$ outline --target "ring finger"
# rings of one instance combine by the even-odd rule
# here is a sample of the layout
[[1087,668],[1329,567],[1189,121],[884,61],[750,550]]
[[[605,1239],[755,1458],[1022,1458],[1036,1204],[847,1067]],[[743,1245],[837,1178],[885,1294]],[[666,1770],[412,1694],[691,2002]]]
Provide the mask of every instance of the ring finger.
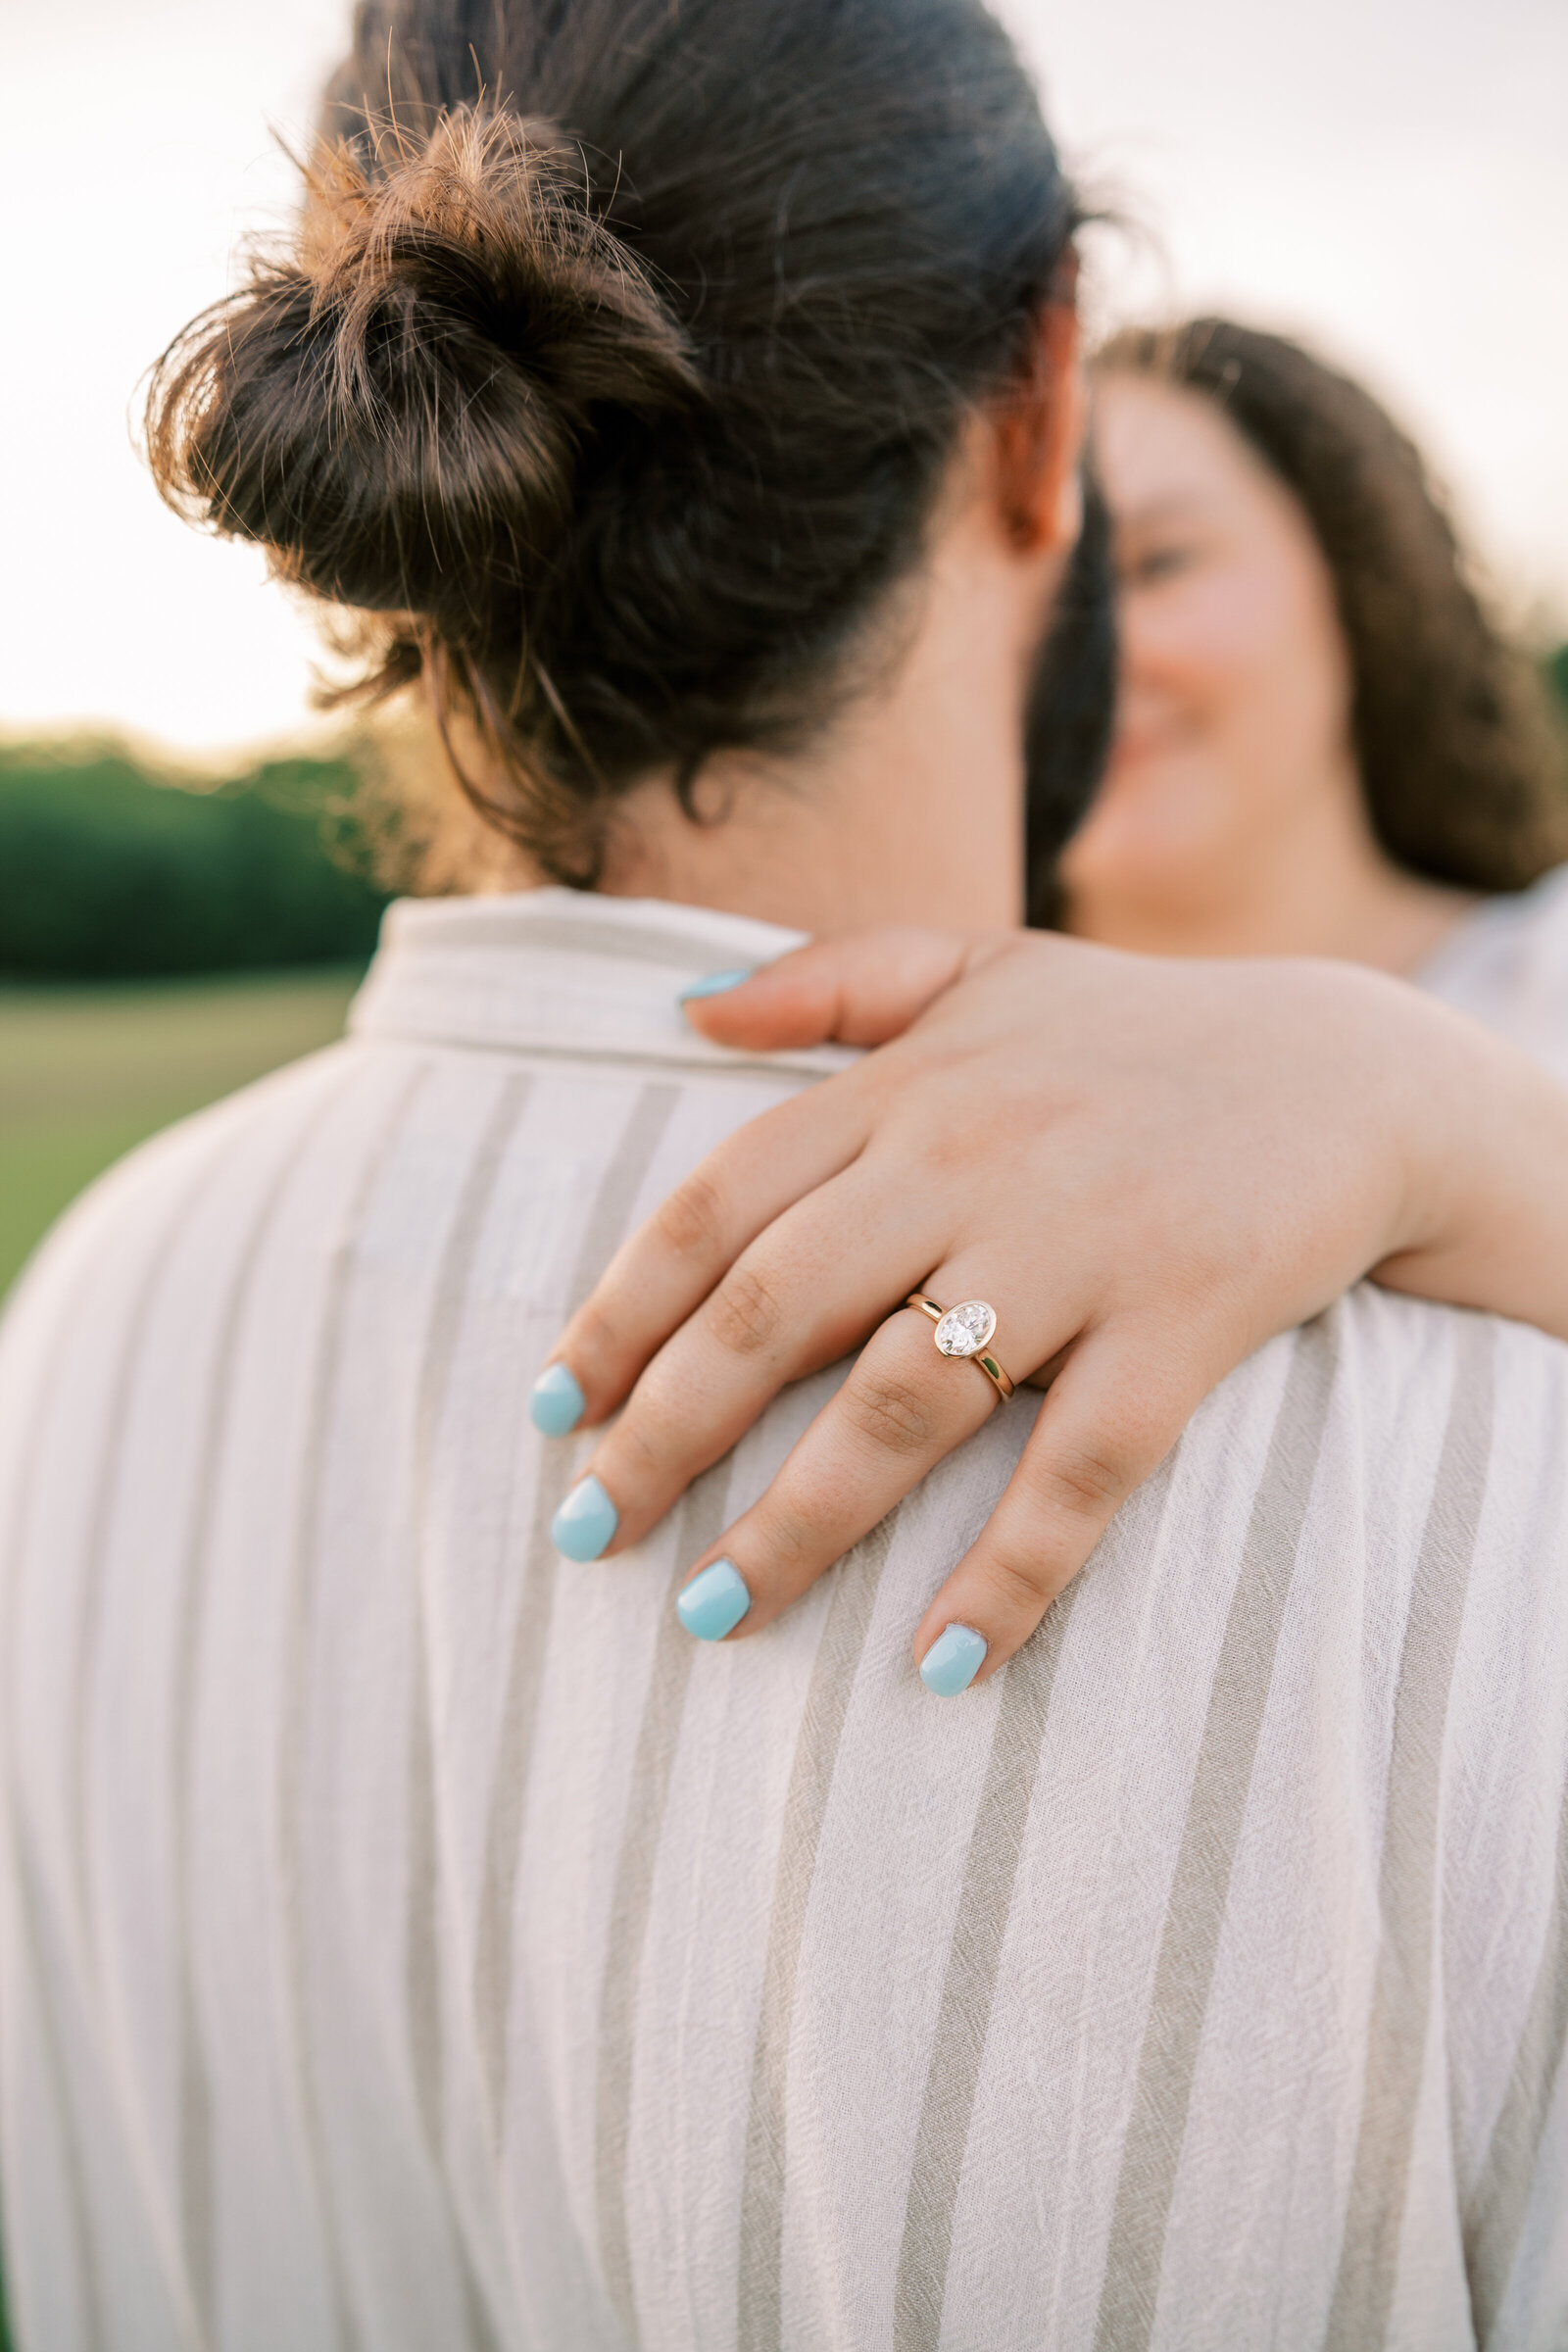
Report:
[[[564,1503],[555,1538],[570,1557],[585,1558],[624,1549],[640,1541],[694,1479],[737,1444],[782,1387],[839,1360],[862,1343],[908,1279],[904,1241],[887,1235],[880,1196],[859,1170],[852,1168],[784,1212],[741,1256],[716,1288],[654,1356],[621,1415],[607,1429],[580,1482]],[[593,1514],[579,1543],[577,1521],[584,1510]]]
[[[837,1393],[805,1433],[767,1490],[694,1567],[676,1604],[688,1629],[706,1640],[760,1631],[868,1533],[941,1459],[975,1433],[999,1406],[999,1391],[977,1364],[946,1356],[934,1346],[932,1324],[916,1310],[898,1311],[874,1333]],[[1012,1324],[996,1332],[995,1354],[1005,1363],[1004,1347],[1015,1354],[1006,1370],[1017,1380],[1065,1347],[1075,1326],[1069,1317],[1053,1329]],[[978,1296],[962,1264],[932,1276],[930,1290],[945,1307]]]

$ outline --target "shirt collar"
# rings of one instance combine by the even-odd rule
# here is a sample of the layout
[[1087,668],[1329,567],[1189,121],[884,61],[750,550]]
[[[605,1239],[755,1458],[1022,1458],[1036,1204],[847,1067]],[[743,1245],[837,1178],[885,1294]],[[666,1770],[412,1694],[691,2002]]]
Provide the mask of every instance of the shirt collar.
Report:
[[411,1040],[584,1058],[631,1059],[684,1067],[758,1068],[822,1076],[861,1058],[858,1050],[834,1045],[759,1056],[716,1046],[689,1027],[676,1001],[684,988],[713,971],[760,966],[803,944],[808,935],[750,918],[653,900],[625,900],[554,887],[514,895],[394,903],[384,915],[377,953],[351,1010],[349,1028],[358,1037]]

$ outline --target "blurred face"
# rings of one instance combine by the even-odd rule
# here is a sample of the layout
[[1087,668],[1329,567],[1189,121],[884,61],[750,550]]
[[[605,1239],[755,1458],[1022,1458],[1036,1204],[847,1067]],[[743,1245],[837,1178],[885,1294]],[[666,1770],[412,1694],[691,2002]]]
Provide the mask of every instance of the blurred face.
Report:
[[1131,946],[1207,948],[1203,925],[1228,922],[1237,906],[1266,899],[1282,860],[1320,855],[1329,835],[1368,838],[1349,736],[1350,675],[1329,572],[1301,508],[1207,398],[1130,374],[1104,373],[1096,384],[1095,427],[1098,467],[1112,519],[1120,641],[1119,715],[1111,765],[1089,819],[1067,848],[1061,866],[1073,927]]

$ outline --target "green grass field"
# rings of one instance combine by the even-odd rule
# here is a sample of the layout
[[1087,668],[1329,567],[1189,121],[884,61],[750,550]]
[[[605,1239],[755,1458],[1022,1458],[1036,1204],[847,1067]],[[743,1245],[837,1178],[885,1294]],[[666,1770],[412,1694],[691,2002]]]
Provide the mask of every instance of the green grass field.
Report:
[[338,1036],[359,970],[329,967],[217,980],[0,988],[0,1294],[6,1289],[43,1232],[75,1194],[114,1159],[157,1129]]

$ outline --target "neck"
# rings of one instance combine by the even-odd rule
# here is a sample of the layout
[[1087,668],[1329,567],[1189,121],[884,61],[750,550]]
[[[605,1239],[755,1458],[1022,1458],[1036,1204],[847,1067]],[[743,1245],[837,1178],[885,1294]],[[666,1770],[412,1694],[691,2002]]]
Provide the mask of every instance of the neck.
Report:
[[1037,594],[1020,595],[1017,564],[1007,560],[985,514],[970,513],[944,527],[916,583],[894,599],[896,627],[885,632],[877,684],[862,688],[798,758],[716,756],[702,770],[698,823],[686,815],[663,777],[639,785],[619,804],[602,888],[612,895],[654,897],[751,915],[820,935],[887,922],[967,928],[1014,927],[1023,917],[1024,703],[1054,579],[1043,570]]
[[1384,856],[1365,821],[1358,780],[1351,776],[1344,793],[1323,794],[1304,824],[1255,843],[1234,871],[1205,874],[1187,891],[1128,888],[1116,873],[1073,875],[1071,852],[1065,861],[1068,930],[1079,936],[1145,953],[1189,956],[1317,956],[1348,960],[1398,975],[1414,973],[1475,902],[1471,895],[1402,871]]

